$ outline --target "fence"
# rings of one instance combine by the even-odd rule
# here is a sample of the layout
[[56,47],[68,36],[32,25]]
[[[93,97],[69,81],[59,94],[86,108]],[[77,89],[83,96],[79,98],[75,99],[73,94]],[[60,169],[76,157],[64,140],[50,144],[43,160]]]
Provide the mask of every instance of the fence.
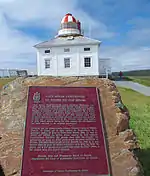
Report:
[[28,74],[27,70],[15,69],[0,69],[0,76],[1,78],[8,77],[18,77],[23,76],[24,77],[28,76]]

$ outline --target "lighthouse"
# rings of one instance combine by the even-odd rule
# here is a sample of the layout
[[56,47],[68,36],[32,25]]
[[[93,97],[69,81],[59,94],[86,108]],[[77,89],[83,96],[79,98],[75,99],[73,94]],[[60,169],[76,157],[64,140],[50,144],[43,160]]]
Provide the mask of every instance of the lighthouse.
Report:
[[95,39],[89,38],[84,36],[81,27],[82,27],[81,22],[74,17],[71,13],[67,13],[61,20],[60,22],[60,26],[58,30],[57,35],[53,38],[38,44],[34,46],[36,48],[37,54],[37,74],[40,76],[100,76],[101,74],[105,75],[107,73],[106,72],[101,63],[102,63],[99,57],[100,53],[99,52],[101,41]]

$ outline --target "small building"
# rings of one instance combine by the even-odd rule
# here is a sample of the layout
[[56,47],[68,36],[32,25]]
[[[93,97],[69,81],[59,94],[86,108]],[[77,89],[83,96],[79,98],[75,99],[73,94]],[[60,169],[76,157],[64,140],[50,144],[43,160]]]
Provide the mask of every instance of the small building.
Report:
[[[67,13],[63,18],[61,22],[61,26],[57,36],[56,36],[52,39],[38,44],[34,46],[37,50],[37,75],[40,76],[49,76],[47,75],[54,76],[99,76],[102,74],[107,75],[107,66],[101,65],[102,64],[107,60],[108,61],[109,59],[104,60],[99,58],[99,53],[101,42],[101,41],[90,38],[84,36],[82,31],[81,29],[81,25],[80,21],[75,19],[76,18],[71,15],[73,14]],[[110,70],[110,64],[108,67],[109,67]]]

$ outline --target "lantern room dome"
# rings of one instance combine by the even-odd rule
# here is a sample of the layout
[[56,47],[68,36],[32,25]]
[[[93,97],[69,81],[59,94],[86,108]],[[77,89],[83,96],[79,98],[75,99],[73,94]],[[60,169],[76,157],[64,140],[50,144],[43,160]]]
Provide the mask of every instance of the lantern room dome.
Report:
[[75,23],[77,22],[74,16],[73,17],[71,13],[67,13],[69,14],[66,14],[63,18],[61,22],[61,24],[64,23],[72,22]]
[[64,36],[62,37],[66,36],[66,37],[71,35],[74,36],[81,35],[81,24],[79,20],[75,20],[77,19],[70,13],[68,13],[62,18],[61,22],[60,29],[58,32],[58,37],[61,36],[59,37]]

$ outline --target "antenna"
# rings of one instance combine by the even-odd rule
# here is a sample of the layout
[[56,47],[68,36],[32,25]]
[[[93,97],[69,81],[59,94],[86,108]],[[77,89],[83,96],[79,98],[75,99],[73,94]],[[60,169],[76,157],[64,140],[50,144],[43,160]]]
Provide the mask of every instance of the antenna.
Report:
[[91,38],[91,25],[89,23],[89,38]]

